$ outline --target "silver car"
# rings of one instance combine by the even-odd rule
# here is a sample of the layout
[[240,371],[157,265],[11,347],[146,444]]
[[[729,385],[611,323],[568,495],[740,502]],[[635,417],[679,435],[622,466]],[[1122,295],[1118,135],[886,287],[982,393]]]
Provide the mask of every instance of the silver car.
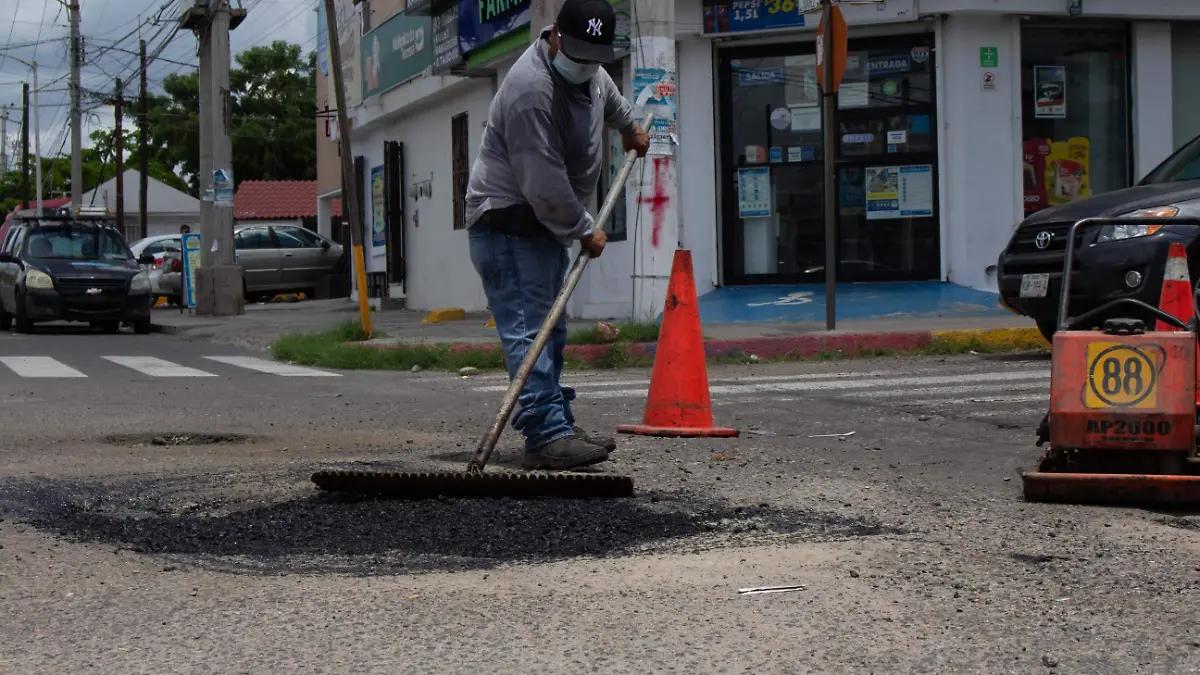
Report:
[[136,257],[146,254],[152,255],[156,261],[151,265],[142,265],[149,273],[152,295],[160,297],[167,297],[169,302],[178,305],[182,303],[182,240],[180,234],[161,235],[144,238],[134,243],[130,248]]
[[306,228],[292,225],[259,225],[245,224],[235,228],[235,247],[237,263],[243,270],[244,285],[247,296],[284,291],[306,291],[311,294],[317,287],[321,278],[335,273],[343,262],[344,251],[342,246]]

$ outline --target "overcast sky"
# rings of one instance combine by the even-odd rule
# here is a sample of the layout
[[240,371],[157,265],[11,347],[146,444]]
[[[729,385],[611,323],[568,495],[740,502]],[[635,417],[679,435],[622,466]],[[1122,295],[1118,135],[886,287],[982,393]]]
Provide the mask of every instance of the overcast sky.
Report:
[[[68,72],[69,31],[66,10],[58,0],[0,0],[0,103],[9,105],[8,142],[20,139],[21,82],[31,82],[29,67],[15,59],[38,63],[40,150],[45,157],[69,151],[68,120],[69,109]],[[86,92],[112,92],[115,78],[131,81],[125,90],[129,97],[137,94],[138,39],[146,39],[150,54],[170,36],[176,24],[178,0],[81,0],[81,31],[86,45],[81,78],[84,94],[84,144],[89,130],[113,126],[112,106],[100,105]],[[316,48],[316,0],[239,0],[248,11],[247,19],[232,33],[232,50],[234,54],[248,47],[280,40],[301,44],[306,53]],[[166,75],[196,68],[196,39],[193,33],[181,30],[168,42],[159,59],[148,67],[148,84],[151,92],[161,92],[161,82]],[[159,26],[151,21],[164,5],[168,7]]]

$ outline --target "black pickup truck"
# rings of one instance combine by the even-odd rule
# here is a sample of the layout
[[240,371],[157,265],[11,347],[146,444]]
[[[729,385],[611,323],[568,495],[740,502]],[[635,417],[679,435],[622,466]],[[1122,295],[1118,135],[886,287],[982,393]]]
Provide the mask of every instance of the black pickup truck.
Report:
[[[1182,147],[1134,186],[1039,211],[1023,220],[1000,256],[997,267],[1000,302],[1018,314],[1034,319],[1048,340],[1055,331],[1066,245],[1070,226],[1083,218],[1125,216],[1200,217],[1200,136]],[[1181,242],[1187,248],[1190,274],[1194,282],[1200,275],[1200,228],[1152,225],[1121,225],[1087,229],[1077,235],[1071,282],[1070,310],[1076,316],[1116,298],[1136,298],[1157,307],[1170,242]]]

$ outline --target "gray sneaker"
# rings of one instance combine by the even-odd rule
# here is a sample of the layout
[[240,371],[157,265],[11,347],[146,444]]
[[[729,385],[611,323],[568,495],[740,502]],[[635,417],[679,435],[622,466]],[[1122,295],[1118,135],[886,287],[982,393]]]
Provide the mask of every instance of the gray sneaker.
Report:
[[604,448],[611,453],[616,449],[616,442],[615,438],[603,436],[597,437],[590,436],[580,426],[575,426],[573,430],[575,435],[587,442]]
[[525,452],[522,465],[525,470],[566,470],[584,467],[606,461],[610,452],[604,448],[586,441],[576,436],[569,436],[552,442],[534,450]]

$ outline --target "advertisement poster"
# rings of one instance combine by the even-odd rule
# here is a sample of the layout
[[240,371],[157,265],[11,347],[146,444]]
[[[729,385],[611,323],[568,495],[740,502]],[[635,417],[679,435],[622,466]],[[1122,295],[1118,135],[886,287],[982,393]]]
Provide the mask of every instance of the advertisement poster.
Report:
[[1057,206],[1090,196],[1090,143],[1087,138],[1074,137],[1065,142],[1050,142],[1050,151],[1045,160],[1045,192],[1050,206]]
[[1048,203],[1046,187],[1046,159],[1050,155],[1052,140],[1044,138],[1027,139],[1023,144],[1023,182],[1024,210],[1027,215],[1041,210],[1048,207]]
[[1062,66],[1034,66],[1035,117],[1046,119],[1063,119],[1067,117],[1066,104],[1066,69]]
[[382,165],[371,169],[372,221],[372,245],[376,247],[386,246],[386,210],[384,190],[384,169]]
[[820,105],[820,86],[816,76],[816,58],[814,54],[785,57],[784,63],[785,83],[785,102],[790,107],[815,107]]
[[650,147],[647,154],[653,156],[669,156],[674,155],[676,111],[676,72],[658,68],[639,68],[634,71],[632,81],[634,105],[642,108],[643,114],[654,113],[655,118],[648,133],[650,137]]
[[182,244],[183,252],[182,259],[183,289],[184,301],[187,307],[192,308],[196,307],[194,275],[195,271],[200,265],[200,235],[196,233],[182,234]]
[[867,211],[866,219],[871,220],[922,217],[933,216],[933,184],[932,165],[909,165],[905,166],[868,167],[865,172]]
[[772,212],[770,174],[770,169],[766,167],[760,168],[747,168],[739,169],[737,178],[738,192],[738,212],[740,218],[746,218],[770,216]]
[[232,171],[229,169],[214,169],[213,174],[212,188],[213,194],[213,201],[215,206],[225,208],[232,208],[234,204],[234,187]]

